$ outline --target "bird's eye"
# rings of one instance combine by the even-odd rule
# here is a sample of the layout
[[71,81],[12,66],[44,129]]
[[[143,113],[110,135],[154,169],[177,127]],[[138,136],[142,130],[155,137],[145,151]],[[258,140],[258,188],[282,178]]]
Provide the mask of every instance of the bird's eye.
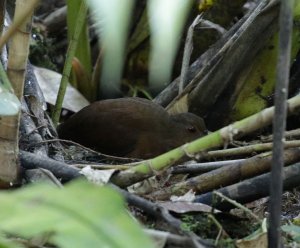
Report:
[[190,127],[188,127],[188,131],[191,133],[195,133],[196,132],[196,128],[192,126]]

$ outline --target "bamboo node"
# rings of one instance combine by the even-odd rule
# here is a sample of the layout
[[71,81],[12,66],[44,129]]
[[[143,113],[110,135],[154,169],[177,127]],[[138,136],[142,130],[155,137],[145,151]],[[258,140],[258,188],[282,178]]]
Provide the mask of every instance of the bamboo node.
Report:
[[195,154],[189,153],[187,150],[189,144],[187,144],[189,143],[185,144],[180,147],[181,149],[185,154],[187,156],[190,158],[194,158],[195,156]]

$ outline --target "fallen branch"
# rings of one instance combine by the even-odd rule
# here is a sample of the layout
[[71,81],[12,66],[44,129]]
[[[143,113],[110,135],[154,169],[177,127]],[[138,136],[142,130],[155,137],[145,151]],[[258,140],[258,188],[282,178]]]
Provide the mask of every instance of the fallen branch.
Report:
[[[270,172],[262,175],[252,178],[230,186],[219,189],[217,191],[230,198],[240,203],[246,203],[265,197],[269,195],[270,186]],[[283,179],[283,184],[284,190],[288,190],[300,186],[300,163],[297,163],[284,168]],[[198,195],[194,201],[195,202],[211,205],[213,201],[213,192],[209,192],[201,195]],[[214,201],[214,207],[221,210],[228,210],[234,207],[234,206],[225,201],[219,200],[221,201]]]
[[[288,140],[300,138],[300,127],[299,129],[289,130],[291,131],[286,131],[284,135],[285,139]],[[262,142],[272,142],[273,140],[273,135],[269,135],[267,136],[262,136],[261,139]]]
[[236,164],[237,164],[245,160],[246,159],[239,159],[235,160],[219,161],[214,162],[194,163],[190,163],[182,165],[177,166],[172,168],[171,173],[174,174],[200,174],[204,173],[221,168],[225,166]]
[[[187,192],[191,189],[196,192],[201,193],[207,192],[217,188],[235,183],[243,179],[249,178],[263,173],[270,170],[272,158],[272,154],[269,152],[267,153],[261,154],[241,162],[240,163],[227,166],[221,168],[189,179],[158,191],[155,192],[150,196],[156,199],[168,199],[172,195],[181,195]],[[300,161],[300,149],[295,148],[284,151],[284,159],[285,165],[291,164]]]
[[19,152],[19,157],[21,162],[21,166],[27,169],[29,169],[42,168],[50,171],[59,179],[64,182],[66,182],[76,178],[83,177],[79,172],[80,170],[77,169],[67,165],[68,164],[51,159],[52,158],[38,156],[32,153],[24,151]]
[[[272,150],[273,144],[274,143],[265,143],[261,144],[256,144],[235,148],[233,148],[221,150],[211,151],[205,152],[201,154],[201,159],[203,158],[207,159],[214,158],[230,156],[236,156],[247,155],[259,152],[268,151]],[[300,141],[298,140],[295,140],[291,141],[285,141],[284,144],[284,148],[291,148],[300,147]]]
[[172,216],[166,208],[165,208],[138,196],[132,194],[113,185],[111,186],[114,188],[123,195],[128,203],[129,204],[141,209],[147,213],[158,219],[162,219],[168,223],[173,230],[174,231],[185,234],[193,240],[194,247],[203,247],[206,243],[205,241],[201,239],[196,235],[192,232],[185,231],[182,227],[182,221]]

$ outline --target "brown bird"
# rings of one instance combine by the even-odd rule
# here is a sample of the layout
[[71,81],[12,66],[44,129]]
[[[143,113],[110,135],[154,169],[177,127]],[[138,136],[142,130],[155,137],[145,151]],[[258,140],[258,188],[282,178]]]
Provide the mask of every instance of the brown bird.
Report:
[[71,140],[93,149],[102,153],[117,156],[122,156],[136,158],[150,158],[161,154],[200,137],[206,134],[206,129],[203,119],[191,113],[184,113],[173,115],[169,115],[165,109],[159,105],[151,101],[140,98],[121,98],[95,102],[79,111],[66,121],[58,126],[58,133],[60,138]]

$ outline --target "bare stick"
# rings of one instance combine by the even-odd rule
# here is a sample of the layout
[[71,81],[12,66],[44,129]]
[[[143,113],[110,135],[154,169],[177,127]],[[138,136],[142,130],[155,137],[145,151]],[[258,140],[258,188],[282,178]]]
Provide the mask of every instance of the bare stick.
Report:
[[195,26],[198,24],[201,18],[201,15],[198,15],[195,19],[191,25],[188,30],[186,39],[185,44],[183,58],[181,71],[179,87],[179,94],[182,93],[183,90],[187,82],[187,75],[189,67],[190,59],[193,48],[193,35]]
[[[211,151],[200,153],[200,159],[206,158],[204,159],[206,159],[222,157],[231,156],[238,156],[245,155],[262,152],[272,150],[273,146],[273,143],[265,143],[261,144],[255,144],[241,147],[219,150]],[[285,141],[283,144],[285,149],[291,148],[300,147],[300,140],[294,140],[292,141]]]
[[261,219],[256,215],[249,209],[245,207],[241,204],[236,201],[233,200],[228,197],[217,191],[215,191],[212,193],[219,197],[235,206],[236,207],[242,210],[254,219],[255,219],[255,221],[261,222]]
[[279,53],[277,67],[277,77],[275,97],[275,115],[273,121],[273,134],[274,140],[271,177],[270,192],[270,221],[268,233],[268,246],[274,248],[281,247],[280,223],[281,217],[282,189],[283,182],[282,181],[282,174],[284,161],[283,160],[283,142],[284,132],[286,127],[287,105],[288,84],[289,76],[290,62],[291,40],[293,21],[293,14],[292,16],[294,0],[282,0],[281,4],[279,22]]

